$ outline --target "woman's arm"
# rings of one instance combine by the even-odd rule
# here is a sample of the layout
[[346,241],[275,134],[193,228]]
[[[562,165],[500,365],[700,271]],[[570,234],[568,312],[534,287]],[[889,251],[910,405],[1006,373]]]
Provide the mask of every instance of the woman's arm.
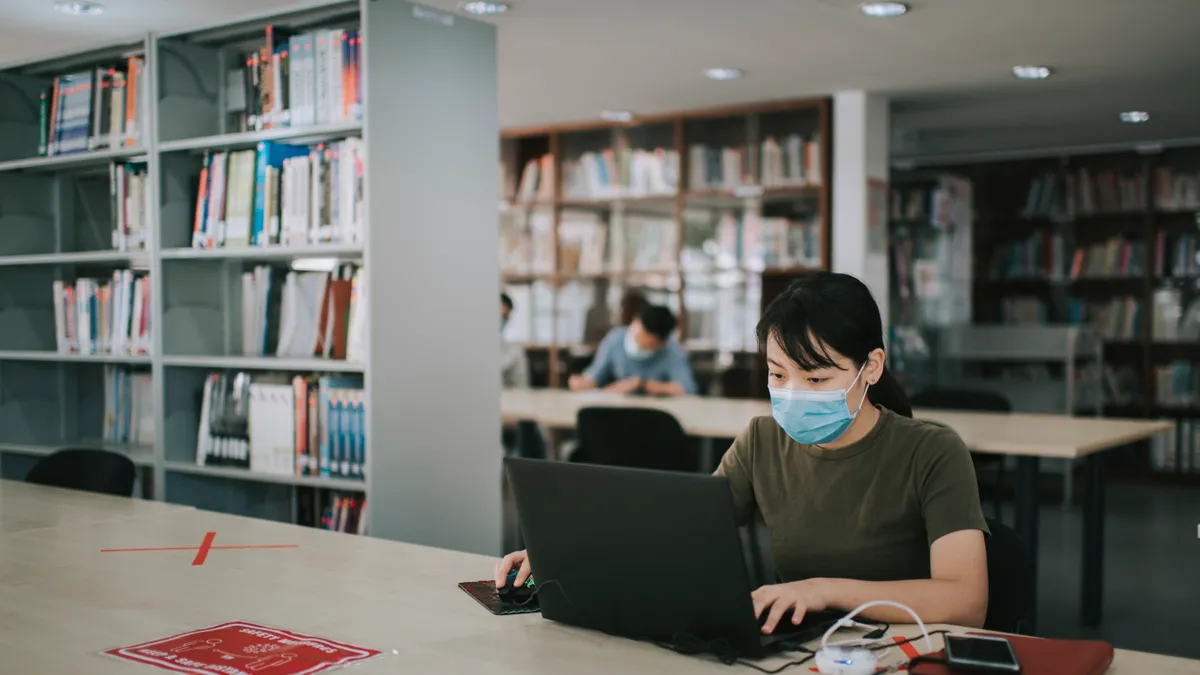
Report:
[[[930,549],[931,579],[874,582],[831,578],[808,580],[762,587],[753,593],[756,614],[760,616],[769,607],[771,612],[762,630],[769,633],[787,610],[794,608],[793,620],[798,623],[806,612],[833,609],[849,611],[872,600],[889,600],[910,606],[925,623],[944,623],[967,627],[982,627],[987,613],[988,586],[986,552],[983,532],[979,530],[962,530],[945,535],[934,541]],[[863,613],[866,617],[891,623],[911,623],[911,616],[899,609],[884,606],[870,608]]]

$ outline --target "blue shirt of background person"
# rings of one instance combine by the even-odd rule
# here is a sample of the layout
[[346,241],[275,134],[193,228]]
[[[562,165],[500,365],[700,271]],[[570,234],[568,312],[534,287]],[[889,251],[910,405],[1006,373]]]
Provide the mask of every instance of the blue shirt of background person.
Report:
[[568,384],[571,390],[580,391],[600,387],[607,391],[630,393],[640,390],[653,395],[674,395],[695,394],[697,390],[686,351],[671,335],[676,326],[676,319],[668,308],[660,306],[650,306],[627,327],[612,328],[602,341],[592,364],[583,374],[571,376]]

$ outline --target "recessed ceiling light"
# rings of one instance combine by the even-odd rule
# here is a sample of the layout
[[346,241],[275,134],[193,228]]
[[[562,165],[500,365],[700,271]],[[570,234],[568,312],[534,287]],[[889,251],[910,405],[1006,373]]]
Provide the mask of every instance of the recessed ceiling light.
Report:
[[1048,78],[1052,73],[1050,67],[1031,65],[1021,65],[1019,66],[1014,66],[1012,70],[1014,76],[1020,79],[1025,79],[1032,80]]
[[607,121],[614,122],[631,122],[634,116],[632,112],[623,110],[603,110],[601,113],[601,118]]
[[734,68],[712,68],[705,71],[706,76],[710,79],[717,80],[731,80],[740,78],[744,74],[742,70]]
[[74,2],[66,1],[55,2],[55,9],[61,13],[76,16],[84,16],[97,15],[104,12],[104,6],[97,3],[82,1],[76,1]]
[[1127,111],[1119,113],[1119,117],[1122,122],[1131,123],[1142,123],[1147,122],[1150,118],[1149,113],[1144,111]]
[[506,13],[510,8],[509,4],[497,2],[489,2],[481,0],[472,0],[459,3],[458,8],[462,11],[476,15],[494,15]]
[[868,2],[862,4],[859,8],[862,13],[867,16],[877,18],[886,18],[899,16],[908,12],[909,8],[907,4],[900,2]]

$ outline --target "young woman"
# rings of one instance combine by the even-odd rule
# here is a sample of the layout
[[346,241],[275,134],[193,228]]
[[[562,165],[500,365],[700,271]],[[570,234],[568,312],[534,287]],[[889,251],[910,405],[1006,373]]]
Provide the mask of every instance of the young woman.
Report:
[[[850,609],[870,600],[888,599],[911,606],[926,622],[982,627],[987,609],[988,584],[984,537],[987,532],[969,451],[954,431],[938,425],[914,420],[907,399],[884,365],[883,330],[879,310],[866,286],[853,276],[815,272],[796,281],[768,307],[757,327],[757,336],[766,353],[773,416],[753,419],[725,455],[716,473],[728,479],[739,520],[746,525],[760,516],[769,531],[776,569],[785,582],[763,586],[753,592],[755,613],[768,616],[762,631],[770,633],[788,609],[798,624],[807,610]],[[510,569],[520,564],[517,583],[523,583],[531,570],[524,551],[508,555],[496,565],[496,584],[502,585]],[[884,607],[866,614],[882,622],[909,622],[907,613]]]

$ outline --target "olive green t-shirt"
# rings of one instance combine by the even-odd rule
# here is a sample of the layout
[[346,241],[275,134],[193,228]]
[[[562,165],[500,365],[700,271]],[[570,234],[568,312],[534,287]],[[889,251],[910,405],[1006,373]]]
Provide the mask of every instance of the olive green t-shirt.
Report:
[[776,568],[785,581],[821,577],[882,581],[930,578],[929,546],[945,534],[968,529],[986,530],[972,460],[962,440],[953,430],[937,424],[909,419],[880,407],[880,418],[872,430],[858,442],[835,451],[797,443],[770,417],[755,417],[726,453],[716,473],[728,478],[739,522],[746,524],[759,512],[768,527]]

